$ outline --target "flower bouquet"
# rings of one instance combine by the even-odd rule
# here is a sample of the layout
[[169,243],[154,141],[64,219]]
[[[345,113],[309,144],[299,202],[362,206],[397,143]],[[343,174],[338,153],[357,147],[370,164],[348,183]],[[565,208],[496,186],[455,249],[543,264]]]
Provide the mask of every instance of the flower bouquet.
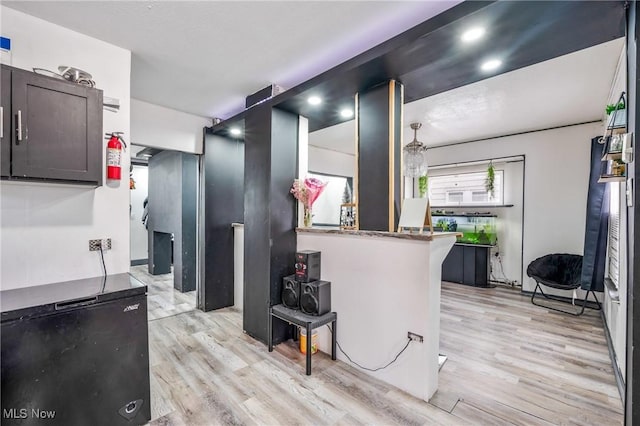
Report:
[[323,191],[327,183],[321,181],[315,178],[307,178],[302,181],[298,179],[294,180],[290,193],[300,202],[301,202],[304,208],[304,227],[311,227],[312,223],[312,207],[314,203]]

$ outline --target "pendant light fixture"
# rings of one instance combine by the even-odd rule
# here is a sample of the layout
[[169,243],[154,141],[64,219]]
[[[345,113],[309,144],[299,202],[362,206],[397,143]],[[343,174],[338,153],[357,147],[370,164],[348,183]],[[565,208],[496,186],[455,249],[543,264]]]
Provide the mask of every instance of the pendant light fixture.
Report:
[[426,150],[426,146],[417,140],[417,131],[421,128],[422,124],[418,122],[414,123],[410,123],[410,127],[414,130],[414,137],[413,141],[406,145],[403,149],[403,153],[404,173],[405,177],[414,178],[418,178],[427,174],[428,167],[425,154]]

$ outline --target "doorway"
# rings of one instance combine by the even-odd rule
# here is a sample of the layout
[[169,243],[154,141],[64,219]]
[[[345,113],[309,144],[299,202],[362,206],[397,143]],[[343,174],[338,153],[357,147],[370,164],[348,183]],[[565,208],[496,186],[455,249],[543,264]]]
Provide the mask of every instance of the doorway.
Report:
[[148,286],[148,317],[150,321],[194,310],[196,306],[196,289],[197,285],[196,268],[196,231],[198,180],[198,159],[196,155],[175,151],[132,145],[131,150],[131,197],[130,214],[131,274]]

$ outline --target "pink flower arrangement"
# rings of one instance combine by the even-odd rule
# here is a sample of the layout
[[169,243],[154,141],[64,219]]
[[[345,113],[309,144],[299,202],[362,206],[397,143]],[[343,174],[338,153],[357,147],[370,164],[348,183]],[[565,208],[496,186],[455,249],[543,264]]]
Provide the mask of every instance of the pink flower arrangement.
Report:
[[323,182],[316,178],[307,178],[302,181],[295,179],[290,192],[296,199],[302,203],[305,208],[310,210],[313,204],[323,191],[327,183]]

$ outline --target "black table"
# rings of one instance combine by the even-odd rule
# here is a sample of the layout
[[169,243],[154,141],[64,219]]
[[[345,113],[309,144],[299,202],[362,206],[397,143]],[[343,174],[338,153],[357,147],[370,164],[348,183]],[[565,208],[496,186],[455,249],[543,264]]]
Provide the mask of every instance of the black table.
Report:
[[272,328],[273,317],[275,317],[293,324],[306,328],[306,375],[311,375],[311,360],[312,352],[311,348],[312,338],[312,330],[328,323],[332,323],[331,332],[332,330],[332,360],[336,360],[336,334],[337,312],[332,312],[319,316],[314,316],[305,314],[301,311],[288,308],[281,304],[270,307],[270,311],[268,337],[268,346],[269,352],[273,352],[273,343]]

